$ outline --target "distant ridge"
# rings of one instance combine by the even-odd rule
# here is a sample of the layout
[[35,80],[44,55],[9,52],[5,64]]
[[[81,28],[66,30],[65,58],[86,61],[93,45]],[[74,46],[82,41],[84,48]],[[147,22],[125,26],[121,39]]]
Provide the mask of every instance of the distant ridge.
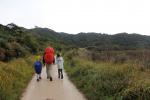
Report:
[[130,34],[123,32],[125,33],[120,33],[112,35],[97,33],[92,32],[86,33],[70,34],[62,32],[57,32],[53,30],[46,28],[34,27],[36,28],[31,29],[27,29],[23,27],[21,27],[15,24],[12,23],[5,26],[5,25],[0,24],[0,60],[4,60],[9,59],[12,57],[18,57],[26,55],[28,53],[37,53],[38,51],[42,51],[42,50],[46,45],[50,43],[56,48],[80,48],[80,47],[84,48],[100,50],[126,50],[145,49],[150,49],[150,36],[142,35],[134,33],[135,34]]

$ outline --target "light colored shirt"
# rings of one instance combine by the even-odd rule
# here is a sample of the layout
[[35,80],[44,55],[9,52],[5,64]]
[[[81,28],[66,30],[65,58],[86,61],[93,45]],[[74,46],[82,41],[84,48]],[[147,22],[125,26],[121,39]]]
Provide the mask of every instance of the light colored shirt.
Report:
[[63,69],[63,64],[64,62],[63,57],[56,57],[56,62],[58,69]]

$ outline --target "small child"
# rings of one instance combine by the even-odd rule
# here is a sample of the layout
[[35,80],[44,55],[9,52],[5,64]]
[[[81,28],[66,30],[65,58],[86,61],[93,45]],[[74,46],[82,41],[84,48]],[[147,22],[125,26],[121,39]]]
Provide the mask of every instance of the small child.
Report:
[[41,78],[42,65],[40,56],[36,56],[36,60],[34,64],[34,68],[37,75],[37,80],[38,82]]
[[64,61],[62,56],[58,53],[56,59],[56,61],[58,69],[58,78],[62,77],[60,78],[63,79],[63,63]]

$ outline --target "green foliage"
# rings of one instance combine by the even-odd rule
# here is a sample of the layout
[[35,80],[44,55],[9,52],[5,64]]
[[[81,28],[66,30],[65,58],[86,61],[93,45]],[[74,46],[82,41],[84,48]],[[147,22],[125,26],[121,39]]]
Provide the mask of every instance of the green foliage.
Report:
[[73,47],[64,41],[65,40],[60,39],[60,34],[52,30],[45,28],[44,28],[26,29],[18,26],[14,24],[8,24],[15,26],[12,28],[10,28],[6,26],[2,25],[0,25],[0,49],[3,49],[3,52],[0,53],[0,60],[5,61],[11,60],[11,59],[15,58],[22,57],[30,53],[35,54],[40,53],[38,52],[43,52],[46,46],[50,45],[49,44],[54,47],[55,50],[57,50],[61,48],[64,49],[64,48],[69,49],[67,48]]
[[32,68],[33,62],[33,58],[31,57],[29,58],[25,58],[25,60],[20,58],[20,59],[10,61],[12,62],[6,63],[0,62],[0,74],[1,72],[0,77],[0,100],[19,100],[22,93],[27,85],[27,84],[31,78],[33,74],[33,66]]
[[38,45],[39,46],[37,42],[35,37],[32,37],[32,35],[26,35],[24,38],[24,44],[27,46],[29,46],[27,47],[31,49],[31,52],[36,53],[38,49]]
[[53,41],[47,40],[45,39],[38,36],[38,35],[28,31],[28,30],[17,26],[17,25],[12,24],[10,25],[14,25],[14,27],[10,29],[10,28],[6,26],[0,25],[0,49],[1,51],[0,56],[0,60],[2,61],[6,61],[10,60],[14,58],[22,57],[28,54],[29,53],[35,54],[39,52],[43,51],[43,50],[47,45],[49,43],[56,45],[58,43]]
[[[67,49],[65,48],[72,47],[73,43],[72,45],[68,40],[71,38],[67,37],[71,35],[64,33],[59,33],[47,28],[43,28],[37,27],[39,28],[36,28],[28,30],[30,32],[38,36],[39,37],[41,37],[39,38],[46,41],[50,41],[50,44],[57,49],[62,48]],[[68,38],[63,38],[66,37]]]
[[[71,48],[83,47],[88,49],[91,50],[103,51],[108,50],[106,51],[113,50],[126,50],[145,49],[149,49],[150,47],[150,37],[148,36],[141,35],[137,34],[131,34],[123,33],[112,35],[103,34],[99,33],[80,33],[75,35],[64,33],[63,32],[59,33],[47,28],[39,28],[39,27],[32,29],[27,29],[19,27],[16,25],[11,29],[6,26],[0,25],[0,44],[1,48],[5,50],[5,55],[10,56],[9,58],[4,58],[7,60],[10,58],[12,58],[11,55],[6,55],[11,53],[9,52],[11,51],[15,51],[15,52],[20,54],[21,55],[26,55],[26,53],[30,53],[28,52],[35,54],[40,51],[44,51],[43,50],[46,46],[50,44],[56,49],[62,48],[65,50],[67,50]],[[16,45],[17,43],[17,48],[16,50],[11,46],[14,41]]]
[[148,36],[136,34],[121,33],[113,35],[110,35],[98,33],[80,33],[75,35],[71,34],[63,33],[64,32],[59,33],[49,29],[45,28],[35,28],[30,30],[28,30],[35,33],[36,34],[37,34],[43,38],[56,42],[65,44],[70,45],[72,45],[78,47],[82,47],[90,49],[94,49],[102,51],[107,50],[127,50],[144,49],[149,49],[150,47],[150,36]]
[[[65,70],[66,70],[70,78],[76,85],[85,95],[89,100],[149,100],[150,98],[150,78],[149,80],[150,74],[150,70],[146,68],[143,68],[146,70],[141,70],[139,67],[144,64],[138,63],[132,62],[132,61],[124,63],[114,63],[110,61],[106,62],[102,61],[93,61],[86,57],[88,52],[84,50],[83,49],[81,50],[74,50],[66,54]],[[82,54],[80,53],[82,50],[82,53],[87,52],[83,55],[79,55]],[[123,55],[125,54],[121,55],[119,56],[125,56]],[[143,61],[138,61],[141,62]]]

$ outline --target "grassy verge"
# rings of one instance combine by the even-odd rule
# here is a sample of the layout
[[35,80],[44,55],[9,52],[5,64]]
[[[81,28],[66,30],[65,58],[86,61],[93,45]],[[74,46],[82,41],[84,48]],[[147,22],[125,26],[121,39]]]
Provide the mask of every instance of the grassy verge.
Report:
[[77,87],[78,88],[83,92],[88,99],[89,100],[150,100],[150,70],[148,70],[142,71],[138,69],[131,64],[127,63],[123,64],[118,64],[102,62],[100,63],[93,62],[89,60],[84,59],[77,57],[75,57],[70,60],[67,60],[65,63],[65,69],[68,74],[70,78]]
[[22,93],[26,87],[33,74],[34,71],[32,66],[33,62],[33,61],[32,57],[28,58],[24,58],[26,59],[21,58],[14,60],[13,60],[8,63],[0,62],[0,100],[19,100]]

